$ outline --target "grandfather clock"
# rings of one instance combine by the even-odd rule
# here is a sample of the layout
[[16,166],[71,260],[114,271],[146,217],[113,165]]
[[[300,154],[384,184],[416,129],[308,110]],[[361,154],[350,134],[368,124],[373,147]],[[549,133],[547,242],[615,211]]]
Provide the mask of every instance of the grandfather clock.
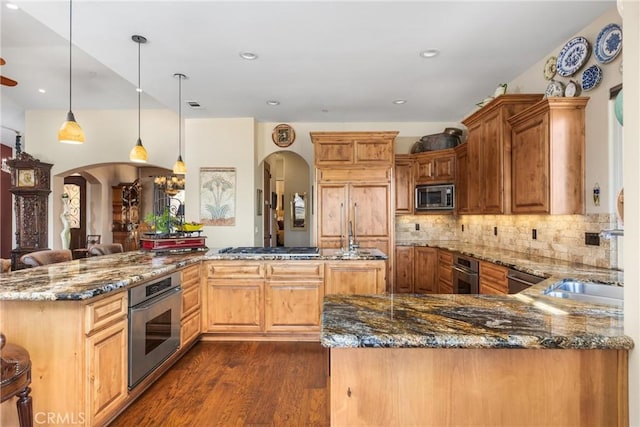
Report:
[[9,190],[14,196],[15,201],[16,247],[11,251],[12,270],[25,268],[25,265],[19,262],[20,257],[27,253],[48,249],[48,197],[51,192],[50,185],[50,171],[53,165],[41,162],[25,152],[19,152],[14,159],[9,159],[7,163],[11,169],[11,186]]

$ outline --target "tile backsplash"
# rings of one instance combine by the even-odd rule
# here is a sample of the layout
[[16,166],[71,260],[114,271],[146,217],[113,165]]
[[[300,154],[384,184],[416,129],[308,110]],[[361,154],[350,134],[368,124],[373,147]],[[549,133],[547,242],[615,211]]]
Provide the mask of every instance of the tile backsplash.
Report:
[[[607,238],[600,237],[600,246],[585,245],[585,232],[599,233],[603,230],[610,230],[618,227],[616,215],[612,214],[589,214],[587,215],[467,215],[463,216],[443,215],[410,215],[396,216],[395,230],[396,234],[396,242],[411,241],[455,240],[490,246],[494,246],[519,252],[548,257],[600,267],[617,269],[622,267],[618,262],[622,239],[618,237]],[[535,228],[536,240],[531,236]]]

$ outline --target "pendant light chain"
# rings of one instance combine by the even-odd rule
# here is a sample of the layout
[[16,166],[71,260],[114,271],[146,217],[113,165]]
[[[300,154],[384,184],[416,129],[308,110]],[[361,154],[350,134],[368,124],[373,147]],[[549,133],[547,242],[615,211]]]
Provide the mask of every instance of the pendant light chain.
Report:
[[138,140],[140,140],[141,130],[140,132],[141,124],[141,91],[142,93],[141,86],[141,63],[140,59],[141,55],[141,41],[137,41],[138,47],[138,85],[137,89],[138,95]]
[[181,158],[181,150],[182,130],[182,122],[181,105],[182,101],[181,90],[181,86],[183,75],[179,75],[179,158]]

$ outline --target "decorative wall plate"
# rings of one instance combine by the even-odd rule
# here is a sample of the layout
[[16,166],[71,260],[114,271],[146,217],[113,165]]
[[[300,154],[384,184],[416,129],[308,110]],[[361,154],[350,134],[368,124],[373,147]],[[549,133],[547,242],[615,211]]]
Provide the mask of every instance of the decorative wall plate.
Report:
[[622,49],[622,31],[619,25],[612,23],[607,25],[601,30],[596,39],[596,42],[594,46],[594,55],[597,61],[603,64],[613,61]]
[[556,75],[557,63],[557,57],[553,56],[552,56],[547,59],[547,60],[544,66],[544,76],[545,80],[552,80],[555,75]]
[[563,77],[567,77],[576,73],[587,61],[591,53],[591,47],[588,41],[583,37],[577,36],[565,44],[557,58],[557,74]]
[[290,125],[286,124],[278,124],[273,130],[272,135],[272,139],[274,143],[280,147],[288,147],[294,142],[295,138],[295,133],[293,129]]
[[562,97],[564,94],[564,88],[565,90],[563,83],[559,81],[552,80],[548,85],[545,91],[545,96],[548,97]]
[[581,88],[579,84],[572,80],[570,80],[565,87],[564,96],[567,97],[575,97],[580,95]]
[[581,82],[582,90],[587,91],[594,89],[600,82],[602,78],[602,70],[598,65],[594,64],[589,67],[582,73]]

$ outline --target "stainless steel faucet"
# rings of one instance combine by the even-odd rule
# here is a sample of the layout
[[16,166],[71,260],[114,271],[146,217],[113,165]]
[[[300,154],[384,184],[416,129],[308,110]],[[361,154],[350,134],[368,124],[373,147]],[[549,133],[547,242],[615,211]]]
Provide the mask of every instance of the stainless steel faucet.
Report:
[[359,244],[356,241],[355,233],[354,233],[352,221],[349,221],[348,226],[348,248],[349,252],[355,251],[359,248]]

